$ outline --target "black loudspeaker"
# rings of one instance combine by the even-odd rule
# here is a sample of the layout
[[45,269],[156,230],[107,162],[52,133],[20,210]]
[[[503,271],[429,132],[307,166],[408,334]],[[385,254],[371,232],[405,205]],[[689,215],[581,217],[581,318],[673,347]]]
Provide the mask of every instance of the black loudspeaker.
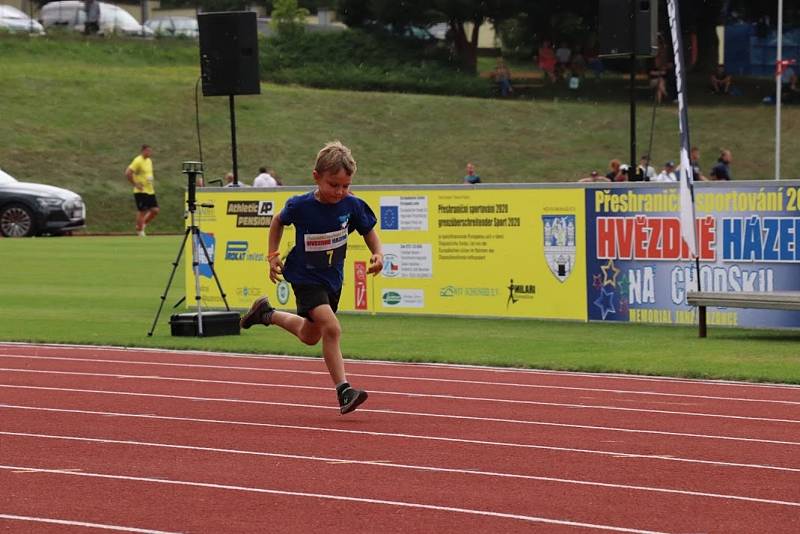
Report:
[[212,96],[260,94],[258,41],[255,12],[221,12],[198,14],[201,73],[203,96]]
[[632,1],[636,12],[635,17],[637,37],[635,52],[637,56],[654,56],[657,50],[658,14],[658,4],[656,0],[600,0],[599,7],[599,22],[598,27],[600,55],[610,56],[631,55],[631,35],[630,10]]

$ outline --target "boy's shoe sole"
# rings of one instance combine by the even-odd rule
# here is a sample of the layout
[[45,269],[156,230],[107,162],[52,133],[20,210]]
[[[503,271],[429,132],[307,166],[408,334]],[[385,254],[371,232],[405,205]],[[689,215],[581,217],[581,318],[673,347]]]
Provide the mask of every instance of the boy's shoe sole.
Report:
[[274,309],[270,304],[267,297],[260,297],[252,304],[248,312],[240,318],[240,327],[243,329],[247,329],[256,324],[263,324],[268,327],[269,323],[264,323],[264,319],[267,313],[268,313]]
[[358,390],[351,388],[355,393],[351,399],[345,404],[340,406],[340,410],[341,414],[345,414],[349,413],[353,411],[364,402],[368,399],[368,393],[363,390]]

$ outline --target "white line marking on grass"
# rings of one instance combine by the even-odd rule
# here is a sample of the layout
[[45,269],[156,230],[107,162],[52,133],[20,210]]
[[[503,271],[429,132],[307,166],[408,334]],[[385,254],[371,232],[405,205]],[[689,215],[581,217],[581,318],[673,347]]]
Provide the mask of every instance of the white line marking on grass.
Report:
[[[549,482],[555,483],[649,492],[738,501],[794,507],[800,507],[800,502],[786,501],[734,495],[655,487],[560,478],[499,472],[483,471],[475,469],[463,469],[392,463],[382,460],[371,461],[265,452],[171,444],[70,436],[23,433],[0,432],[0,435],[7,435],[23,437],[120,445],[173,449],[263,457],[271,457],[305,461],[362,465],[398,469],[455,474],[463,474],[480,476]],[[59,470],[59,471],[72,473],[76,470]]]
[[[443,394],[431,394],[408,392],[387,391],[370,389],[370,393],[398,396],[501,403],[527,405],[561,407],[590,410],[602,410],[649,413],[672,415],[749,420],[767,422],[800,423],[800,420],[695,412],[689,412],[588,404],[561,403],[540,401],[463,396]],[[304,389],[322,391],[330,391],[329,387],[257,382],[233,381],[157,376],[127,375],[112,373],[98,373],[63,371],[37,370],[9,368],[0,368],[2,372],[23,373],[99,377],[123,379],[132,379],[230,385],[270,388]]]
[[[187,396],[117,391],[18,385],[9,384],[0,384],[1,388],[42,390],[102,394],[136,396],[201,401],[286,406],[304,408],[337,409],[337,407],[297,403],[292,403],[258,400]],[[527,401],[518,401],[534,404],[589,410],[593,409],[653,413],[666,415],[756,421],[760,422],[800,424],[800,420],[729,415],[671,411],[588,405],[576,405]],[[489,418],[451,414],[442,414],[411,412],[396,410],[360,408],[361,412],[379,413],[399,415],[441,417],[522,424],[540,424],[532,421],[500,418]],[[436,396],[419,394],[393,392],[404,396]],[[310,386],[289,386],[303,388],[314,388]],[[478,400],[491,400],[489,399],[474,399]]]
[[[760,403],[794,405],[800,405],[800,401],[796,401],[735,397],[658,392],[649,391],[551,385],[453,379],[430,377],[422,377],[370,374],[360,373],[347,373],[351,376],[367,378],[449,383],[539,389],[547,389],[573,391],[586,391],[606,393],[685,398]],[[173,362],[129,361],[100,359],[0,354],[0,358],[8,358],[100,363],[131,365],[141,365],[209,369],[219,369],[239,371],[250,371],[274,373],[279,372],[294,374],[302,374],[328,376],[328,372],[308,370],[257,367],[223,366],[203,364],[189,364]]]
[[[800,390],[800,384],[784,384],[764,382],[749,382],[719,379],[692,379],[649,375],[576,371],[566,371],[446,363],[418,362],[403,362],[383,360],[346,358],[345,361],[357,365],[365,365],[411,367],[417,368],[426,367],[441,369],[459,369],[484,372],[574,377],[605,378],[623,380],[697,384],[774,389]],[[142,353],[171,354],[182,357],[192,357],[197,355],[233,359],[250,359],[262,361],[272,359],[287,361],[320,361],[319,357],[309,356],[239,353],[230,353],[210,351],[165,349],[146,347],[125,347],[102,345],[80,345],[49,343],[35,344],[23,342],[5,342],[0,345],[35,348],[58,348],[83,352],[90,350],[127,353]]]
[[[152,534],[179,534],[174,532],[121,526],[86,522],[37,517],[4,514],[0,514],[0,519],[15,521],[22,521],[80,527],[116,531]],[[39,470],[27,470],[33,472]]]
[[[108,479],[205,488],[210,489],[308,498],[381,505],[395,507],[429,510],[440,512],[450,512],[503,519],[511,519],[537,523],[588,528],[611,531],[641,534],[667,534],[661,532],[649,531],[589,523],[584,523],[533,516],[505,513],[483,510],[470,509],[409,502],[353,497],[337,495],[287,491],[272,489],[188,481],[159,479],[121,475],[94,473],[64,473],[58,470],[38,468],[38,472],[50,474],[89,477]],[[0,465],[0,469],[18,469],[20,466],[10,466]]]
[[[438,436],[342,429],[296,425],[287,425],[272,423],[222,420],[141,414],[38,407],[0,404],[0,409],[7,409],[48,412],[135,418],[196,423],[283,429],[313,432],[324,432],[372,436],[485,446],[493,446],[599,455],[623,458],[656,460],[692,463],[727,467],[748,468],[792,472],[800,472],[798,468],[785,467],[770,465],[751,464],[676,457],[669,455],[654,455],[561,447],[509,442],[502,442]],[[800,446],[800,442],[789,442],[722,436],[666,433],[670,435],[698,438]],[[664,432],[646,431],[623,431],[630,432],[665,434]],[[603,430],[617,430],[604,428]]]

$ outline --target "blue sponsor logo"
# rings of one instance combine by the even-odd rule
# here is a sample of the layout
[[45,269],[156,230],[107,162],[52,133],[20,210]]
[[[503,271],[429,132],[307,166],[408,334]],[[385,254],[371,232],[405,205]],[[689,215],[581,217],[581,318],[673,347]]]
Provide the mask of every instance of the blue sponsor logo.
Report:
[[248,252],[249,243],[246,241],[228,241],[226,245],[225,257],[225,261],[265,262],[265,257],[264,253]]
[[[213,276],[212,270],[210,263],[214,261],[215,251],[215,244],[216,240],[213,234],[201,232],[200,230],[199,235],[199,240],[196,239],[194,250],[194,254],[198,265],[198,272],[201,276],[209,278]],[[205,248],[201,247],[201,241]],[[204,248],[208,255],[204,252]]]
[[226,246],[225,261],[243,261],[246,259],[248,248],[248,241],[228,241]]
[[381,229],[386,230],[399,230],[399,206],[381,206],[380,210],[381,222]]

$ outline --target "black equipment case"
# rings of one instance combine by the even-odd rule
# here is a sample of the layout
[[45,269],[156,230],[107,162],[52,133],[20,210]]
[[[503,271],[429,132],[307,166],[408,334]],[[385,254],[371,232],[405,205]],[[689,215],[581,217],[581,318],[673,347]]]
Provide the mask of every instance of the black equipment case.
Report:
[[[206,311],[202,313],[203,337],[226,335],[240,335],[240,316],[239,312],[233,311]],[[200,336],[198,325],[198,314],[194,312],[187,313],[175,314],[170,317],[171,336]]]

